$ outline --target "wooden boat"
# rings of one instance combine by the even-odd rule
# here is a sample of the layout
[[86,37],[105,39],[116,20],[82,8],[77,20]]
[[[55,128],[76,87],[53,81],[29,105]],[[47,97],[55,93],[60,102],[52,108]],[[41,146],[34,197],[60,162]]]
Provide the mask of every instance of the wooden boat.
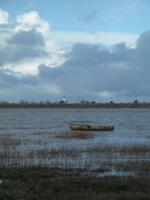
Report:
[[113,126],[109,126],[95,125],[87,125],[74,123],[70,123],[69,126],[72,130],[78,130],[82,131],[80,130],[87,131],[111,131],[115,128]]

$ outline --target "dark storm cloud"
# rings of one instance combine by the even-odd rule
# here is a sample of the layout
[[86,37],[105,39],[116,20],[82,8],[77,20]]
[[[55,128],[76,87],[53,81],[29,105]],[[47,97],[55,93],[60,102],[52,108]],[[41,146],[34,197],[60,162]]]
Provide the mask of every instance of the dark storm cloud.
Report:
[[44,39],[40,33],[34,30],[29,30],[31,31],[20,31],[13,35],[6,41],[4,46],[0,45],[0,64],[1,66],[5,64],[13,63],[19,61],[24,60],[28,58],[38,58],[44,56],[48,55],[47,54],[44,49]]
[[16,73],[10,70],[6,69],[5,70],[3,69],[1,70],[0,71],[0,88],[5,88],[7,86],[10,88],[16,88],[17,84],[18,86],[25,85],[38,85],[39,83],[38,79],[37,78],[37,77],[31,75],[27,75],[23,77],[19,77]]
[[[133,100],[136,98],[143,100],[150,100],[150,61],[149,57],[150,53],[150,31],[146,31],[148,32],[143,33],[139,39],[135,48],[130,48],[126,46],[126,44],[122,43],[115,45],[109,51],[108,49],[98,45],[84,44],[79,43],[74,45],[70,53],[66,54],[66,61],[62,64],[54,68],[50,66],[42,65],[38,66],[38,75],[30,76],[25,76],[18,79],[15,74],[7,75],[1,74],[1,85],[14,83],[14,86],[20,85],[24,88],[25,85],[31,86],[32,89],[34,84],[34,89],[40,85],[47,85],[56,85],[61,87],[62,91],[57,97],[61,98],[64,95],[69,98],[75,101],[80,97],[86,99],[102,101],[102,100],[107,101],[111,100],[118,101],[126,101]],[[38,94],[34,94],[33,90],[29,90],[30,99],[35,98],[40,99],[40,93],[42,98],[44,97],[50,99],[55,99],[57,95],[48,93],[43,94],[43,90],[38,90]],[[27,93],[28,90],[25,90],[28,98],[29,96]],[[24,94],[22,89],[21,95]]]
[[102,46],[90,44],[85,44],[79,43],[74,45],[72,50],[68,56],[69,59],[68,60],[65,64],[66,67],[73,68],[81,68],[81,66],[87,69],[89,67],[93,69],[94,66],[99,66],[97,65],[105,64],[122,61],[127,59],[128,55],[127,51],[128,52],[126,45],[123,43],[114,46],[114,51],[112,52],[108,51],[108,49],[107,49]]
[[50,67],[43,64],[42,66],[41,64],[38,68],[40,77],[44,82],[44,80],[50,82],[48,81],[52,81],[55,82],[57,78],[58,81],[59,77],[61,80],[62,78],[65,74],[64,69],[62,67],[60,68],[61,67],[51,68]]
[[30,30],[28,31],[22,31],[18,32],[11,38],[10,38],[8,42],[11,44],[26,46],[34,47],[43,46],[44,46],[44,42],[43,38],[41,34],[34,30]]
[[[67,61],[62,65],[57,68],[53,69],[46,66],[40,66],[39,71],[39,77],[46,78],[49,82],[54,81],[59,84],[64,88],[64,95],[68,96],[73,96],[74,98],[78,96],[83,96],[88,98],[101,99],[100,95],[102,91],[107,91],[114,95],[114,99],[133,98],[141,98],[145,97],[150,99],[150,76],[148,72],[150,71],[150,61],[149,57],[150,51],[150,31],[146,31],[148,32],[143,33],[137,42],[137,46],[134,48],[129,48],[123,43],[118,44],[113,46],[113,51],[109,51],[109,50],[97,45],[83,44],[75,44],[73,47],[71,52],[67,56]],[[115,96],[118,94],[123,96]]]
[[12,46],[7,46],[3,48],[0,48],[0,65],[3,66],[6,64],[7,64],[27,59],[28,58],[38,58],[48,54],[45,54],[47,53],[42,50],[37,49],[30,47],[22,46],[24,47]]

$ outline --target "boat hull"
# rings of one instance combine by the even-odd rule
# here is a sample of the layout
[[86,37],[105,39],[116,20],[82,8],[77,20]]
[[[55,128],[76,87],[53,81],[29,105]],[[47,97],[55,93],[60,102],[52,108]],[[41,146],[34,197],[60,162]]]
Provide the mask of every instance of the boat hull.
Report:
[[115,128],[112,126],[106,126],[92,125],[84,125],[71,123],[69,125],[70,129],[74,130],[78,130],[82,131],[80,130],[87,131],[111,131]]

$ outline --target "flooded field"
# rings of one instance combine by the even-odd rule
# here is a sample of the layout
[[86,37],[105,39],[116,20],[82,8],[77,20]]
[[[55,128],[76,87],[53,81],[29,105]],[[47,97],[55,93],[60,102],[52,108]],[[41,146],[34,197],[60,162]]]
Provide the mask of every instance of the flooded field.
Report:
[[[0,109],[0,163],[1,167],[28,166],[42,166],[69,169],[80,169],[87,173],[97,173],[98,176],[109,175],[142,175],[150,176],[150,110],[142,109],[58,109]],[[89,123],[109,125],[112,125],[116,128],[110,132],[84,132],[70,131],[68,125],[69,121],[78,121],[84,123]]]

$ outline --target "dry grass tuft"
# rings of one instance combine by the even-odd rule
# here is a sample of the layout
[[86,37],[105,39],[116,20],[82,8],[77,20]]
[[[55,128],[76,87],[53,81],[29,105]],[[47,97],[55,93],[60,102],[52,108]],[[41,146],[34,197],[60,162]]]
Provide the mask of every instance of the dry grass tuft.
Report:
[[15,138],[10,135],[4,135],[0,136],[0,146],[14,146],[22,144],[21,143],[21,139],[19,138]]
[[116,145],[108,145],[104,146],[94,145],[92,146],[90,146],[86,148],[85,149],[86,152],[93,152],[110,153],[120,153],[120,155],[139,155],[146,154],[150,153],[150,146],[146,145],[126,145],[122,146]]
[[35,157],[41,159],[49,159],[56,158],[56,159],[60,157],[73,158],[79,156],[79,153],[74,149],[65,148],[55,149],[50,149],[44,148],[46,149],[42,149],[32,150],[28,153],[27,157],[31,158],[29,159],[34,159]]
[[136,155],[140,154],[149,153],[150,151],[150,146],[144,145],[134,145],[130,146],[130,145],[127,146],[128,145],[124,146],[119,149],[120,153],[127,154],[138,154]]

